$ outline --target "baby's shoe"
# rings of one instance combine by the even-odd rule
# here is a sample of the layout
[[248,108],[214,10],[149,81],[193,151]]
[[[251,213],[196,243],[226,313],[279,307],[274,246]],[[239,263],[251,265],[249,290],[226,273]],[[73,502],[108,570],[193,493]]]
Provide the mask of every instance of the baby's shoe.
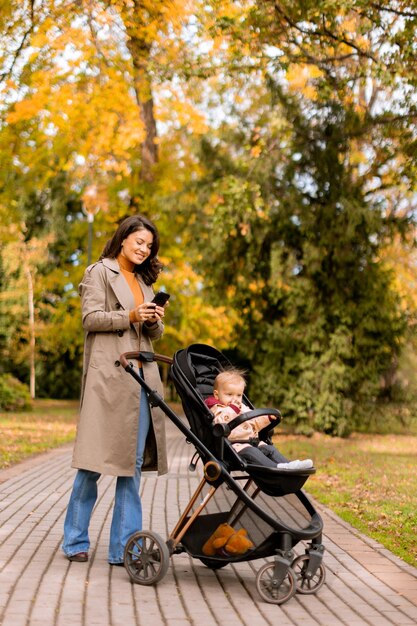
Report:
[[284,463],[278,463],[277,466],[278,469],[296,470],[300,470],[309,469],[313,467],[313,461],[310,459],[300,460],[296,460]]

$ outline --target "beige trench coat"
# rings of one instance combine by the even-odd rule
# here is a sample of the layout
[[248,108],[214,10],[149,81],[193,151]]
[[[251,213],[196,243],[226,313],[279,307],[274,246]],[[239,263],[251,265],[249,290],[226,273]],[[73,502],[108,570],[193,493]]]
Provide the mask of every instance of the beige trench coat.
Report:
[[[133,476],[135,471],[136,450],[141,386],[119,363],[120,354],[131,351],[153,351],[152,340],[158,339],[163,333],[162,321],[149,328],[142,324],[130,324],[129,311],[135,307],[133,295],[119,268],[118,260],[106,258],[88,267],[79,288],[82,304],[82,322],[85,334],[83,370],[80,415],[74,449],[72,467],[117,476]],[[151,408],[151,426],[146,443],[143,470],[158,470],[159,475],[167,472],[165,429],[165,416],[160,408]],[[157,363],[142,363],[144,377],[148,385],[162,395],[163,391]],[[154,295],[152,288],[146,284],[138,277],[145,301],[151,301]]]

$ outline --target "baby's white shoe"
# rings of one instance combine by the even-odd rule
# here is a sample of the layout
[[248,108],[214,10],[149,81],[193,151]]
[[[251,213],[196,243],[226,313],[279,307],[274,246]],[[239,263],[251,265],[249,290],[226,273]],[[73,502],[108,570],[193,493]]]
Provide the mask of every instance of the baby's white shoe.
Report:
[[313,461],[310,459],[300,460],[296,460],[284,463],[278,463],[277,466],[278,469],[299,470],[309,469],[313,467]]

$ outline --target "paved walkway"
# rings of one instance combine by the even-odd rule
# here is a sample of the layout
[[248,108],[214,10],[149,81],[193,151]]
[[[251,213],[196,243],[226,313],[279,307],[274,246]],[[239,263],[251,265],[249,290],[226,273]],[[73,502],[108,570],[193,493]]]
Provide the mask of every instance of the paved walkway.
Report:
[[[107,543],[115,479],[101,477],[99,485],[99,498],[91,523],[92,552],[89,563],[69,563],[60,551],[64,515],[74,475],[70,466],[71,448],[63,448],[0,472],[0,623],[4,626],[81,626],[240,625],[250,626],[371,625],[380,626],[417,624],[417,571],[392,555],[379,544],[363,536],[326,509],[318,506],[324,521],[327,581],[316,595],[298,595],[281,606],[264,603],[256,591],[255,576],[264,561],[236,564],[214,572],[186,554],[174,555],[166,577],[155,588],[131,584],[124,568],[107,565]],[[169,424],[170,473],[158,479],[154,474],[145,475],[142,485],[144,512],[144,528],[150,528],[166,538],[178,520],[181,509],[188,500],[198,478],[187,470],[192,450],[179,431]]]

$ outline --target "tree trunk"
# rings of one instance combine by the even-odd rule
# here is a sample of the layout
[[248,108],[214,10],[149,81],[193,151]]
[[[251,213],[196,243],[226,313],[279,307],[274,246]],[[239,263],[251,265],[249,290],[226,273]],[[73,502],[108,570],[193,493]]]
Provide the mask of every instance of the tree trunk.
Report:
[[35,397],[35,330],[34,307],[34,296],[32,275],[29,267],[26,267],[25,273],[26,273],[28,289],[28,299],[29,321],[29,353],[30,375],[30,395],[33,400]]
[[153,170],[155,165],[158,161],[158,149],[156,141],[157,135],[156,124],[154,114],[154,107],[152,95],[152,84],[148,68],[151,46],[136,34],[141,30],[138,27],[134,28],[130,26],[126,26],[128,38],[127,45],[132,57],[134,86],[137,101],[140,113],[140,117],[143,123],[145,131],[145,139],[142,143],[141,147],[142,165],[140,175],[141,180],[148,182],[152,182],[154,175]]

